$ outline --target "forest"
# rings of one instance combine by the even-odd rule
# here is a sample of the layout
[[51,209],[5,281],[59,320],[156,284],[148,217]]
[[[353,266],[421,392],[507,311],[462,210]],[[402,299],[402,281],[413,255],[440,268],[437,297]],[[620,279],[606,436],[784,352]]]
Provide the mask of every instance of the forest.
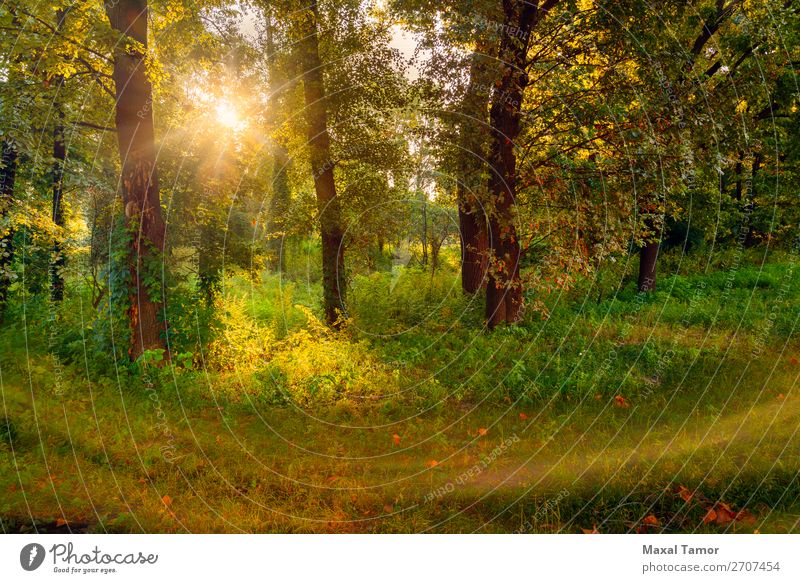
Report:
[[655,4],[640,0],[1,0],[0,13],[0,523],[4,533],[800,533],[800,269],[800,84],[800,4],[795,0],[694,0]]

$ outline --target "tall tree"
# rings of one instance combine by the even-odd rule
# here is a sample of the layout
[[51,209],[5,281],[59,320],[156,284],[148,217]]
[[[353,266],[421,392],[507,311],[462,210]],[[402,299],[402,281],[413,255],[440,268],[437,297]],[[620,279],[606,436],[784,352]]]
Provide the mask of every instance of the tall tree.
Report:
[[486,170],[484,136],[488,123],[487,116],[490,92],[492,68],[488,65],[490,46],[489,42],[479,39],[470,60],[469,81],[462,103],[459,136],[459,173],[457,187],[457,198],[459,225],[461,238],[462,280],[462,290],[470,294],[475,293],[485,285],[488,261],[488,235],[484,178]]
[[120,182],[127,226],[131,239],[129,265],[131,280],[129,317],[131,334],[130,357],[136,359],[146,350],[165,348],[164,336],[166,328],[162,303],[152,283],[158,280],[157,262],[164,249],[165,227],[160,202],[156,160],[152,88],[147,75],[145,60],[148,43],[148,0],[118,0],[104,4],[106,13],[112,28],[122,35],[114,54],[113,77],[116,95],[115,119],[122,167]]
[[[291,194],[288,173],[290,162],[290,156],[283,136],[275,136],[272,150],[273,158],[272,188],[267,225],[267,234],[270,238],[270,260],[272,268],[280,272],[284,272],[285,264],[285,252],[284,248]],[[275,27],[270,9],[266,7],[266,45],[269,80],[270,101],[272,106],[268,109],[271,113],[276,109],[285,79],[277,64],[277,48],[274,41]]]
[[300,28],[301,36],[299,42],[300,60],[303,71],[303,81],[308,147],[316,195],[322,243],[323,299],[325,318],[329,325],[336,325],[339,319],[339,312],[344,309],[345,288],[344,239],[341,221],[341,209],[335,186],[326,104],[326,93],[319,50],[319,13],[317,1],[313,0],[304,14]]
[[529,81],[526,71],[530,37],[535,26],[559,0],[546,0],[541,3],[516,0],[503,0],[503,30],[507,32],[501,38],[498,55],[502,71],[492,94],[490,111],[491,141],[489,155],[490,172],[488,189],[491,200],[488,239],[491,261],[486,287],[486,320],[490,329],[501,323],[515,323],[521,318],[523,303],[520,275],[520,245],[515,226],[517,186],[515,146],[520,132],[521,110],[524,91]]
[[[0,145],[1,150],[0,165],[0,222],[5,223],[9,216],[14,197],[14,190],[18,160],[18,151],[15,143],[9,139],[3,139]],[[0,236],[0,322],[2,322],[7,302],[11,275],[10,271],[13,257],[13,243],[14,231],[9,225]]]
[[[53,197],[52,202],[52,221],[61,232],[65,225],[63,203],[63,184],[67,152],[65,139],[64,112],[61,103],[65,79],[63,74],[57,74],[54,78],[55,91],[54,104],[53,153],[52,180]],[[61,242],[62,235],[59,231],[55,236],[51,264],[51,298],[55,303],[64,299],[64,280],[62,272],[66,264],[66,255]],[[63,28],[67,14],[67,10],[61,9],[56,11],[56,30],[60,32]]]

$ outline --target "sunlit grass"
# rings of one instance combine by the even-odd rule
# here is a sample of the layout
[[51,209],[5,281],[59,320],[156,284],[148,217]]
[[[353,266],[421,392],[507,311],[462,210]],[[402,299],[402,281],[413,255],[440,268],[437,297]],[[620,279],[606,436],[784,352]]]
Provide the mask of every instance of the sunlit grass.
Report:
[[[735,333],[734,306],[722,306],[714,329],[687,320],[677,298],[620,313],[603,324],[604,303],[579,315],[567,310],[546,321],[488,335],[466,325],[416,355],[440,334],[437,318],[407,334],[368,341],[354,328],[326,338],[304,306],[317,294],[287,285],[277,307],[273,280],[230,285],[222,298],[228,342],[206,352],[210,370],[165,369],[155,376],[157,400],[133,375],[116,380],[93,372],[91,385],[79,363],[65,366],[62,378],[55,379],[51,358],[12,340],[0,360],[4,409],[15,430],[0,441],[0,517],[6,530],[42,529],[129,532],[514,532],[578,532],[596,527],[602,532],[654,531],[677,532],[797,532],[800,513],[800,397],[797,393],[798,346],[775,331],[762,352],[753,353],[753,334]],[[722,501],[748,519],[721,524],[703,522],[709,507]],[[770,304],[770,287],[755,291],[756,311],[741,315],[752,329]],[[462,297],[441,301],[436,292],[429,296],[438,310],[458,310]],[[601,366],[612,345],[620,355],[606,370]],[[666,364],[658,358],[669,348],[677,355]],[[645,516],[655,516],[658,527],[642,527]],[[398,372],[382,363],[407,362]],[[404,317],[399,311],[388,325],[401,325]],[[579,333],[564,333],[577,317]],[[627,321],[624,340],[620,342],[620,323]],[[707,307],[694,305],[692,317]]]

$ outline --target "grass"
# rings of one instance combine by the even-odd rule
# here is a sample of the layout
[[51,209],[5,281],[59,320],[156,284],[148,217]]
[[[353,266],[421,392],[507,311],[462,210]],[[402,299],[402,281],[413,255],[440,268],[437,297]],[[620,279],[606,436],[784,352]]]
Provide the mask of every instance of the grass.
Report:
[[399,278],[380,273],[354,280],[349,325],[343,333],[328,333],[314,318],[316,290],[265,278],[255,284],[234,276],[228,283],[216,330],[201,354],[190,342],[180,348],[186,361],[141,375],[140,369],[94,370],[92,352],[74,351],[76,323],[61,315],[64,332],[52,353],[47,350],[45,331],[29,327],[27,340],[10,324],[0,332],[4,348],[0,361],[3,413],[0,419],[0,518],[4,531],[165,532],[583,532],[800,532],[800,410],[798,344],[793,334],[798,316],[799,274],[785,258],[767,263],[712,270],[703,275],[664,277],[653,297],[638,296],[628,282],[603,289],[588,281],[568,294],[542,295],[549,317],[532,313],[520,327],[487,333],[480,329],[480,307],[460,295],[452,273],[429,274],[409,269]]

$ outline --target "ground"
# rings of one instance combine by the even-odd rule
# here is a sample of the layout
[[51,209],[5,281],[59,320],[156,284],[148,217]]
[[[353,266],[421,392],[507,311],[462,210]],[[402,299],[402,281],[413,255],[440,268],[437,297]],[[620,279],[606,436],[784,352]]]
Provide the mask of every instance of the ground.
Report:
[[[0,445],[0,519],[6,532],[423,532],[800,532],[800,411],[798,343],[793,334],[798,315],[797,274],[788,263],[777,263],[689,278],[665,278],[655,296],[643,299],[632,291],[570,303],[520,327],[488,333],[463,324],[434,343],[442,320],[399,333],[364,339],[367,319],[361,317],[360,331],[328,335],[310,321],[291,334],[277,335],[267,362],[212,372],[192,363],[101,375],[75,360],[54,367],[53,354],[17,340],[21,333],[5,327],[1,367],[3,412]],[[290,397],[276,400],[275,386]],[[437,305],[440,312],[464,305]],[[331,372],[312,370],[318,361]]]

